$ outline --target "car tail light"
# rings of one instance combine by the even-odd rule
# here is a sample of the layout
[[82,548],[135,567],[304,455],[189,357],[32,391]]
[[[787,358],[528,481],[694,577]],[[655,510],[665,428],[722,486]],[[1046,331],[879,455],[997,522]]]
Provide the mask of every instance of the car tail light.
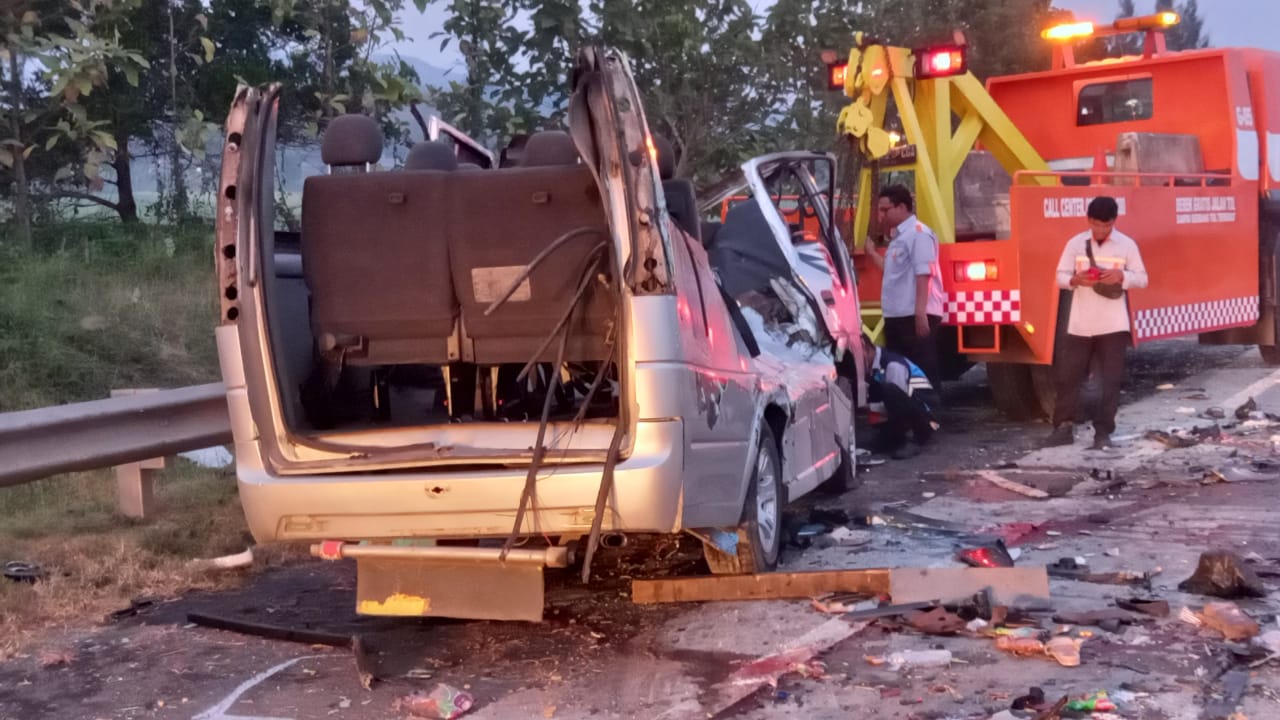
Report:
[[998,279],[998,264],[993,259],[983,261],[971,261],[955,262],[954,267],[954,277],[957,282],[975,282],[994,281]]
[[917,65],[915,74],[917,79],[926,79],[947,77],[964,74],[967,70],[967,55],[964,47],[958,46],[945,46],[916,51]]

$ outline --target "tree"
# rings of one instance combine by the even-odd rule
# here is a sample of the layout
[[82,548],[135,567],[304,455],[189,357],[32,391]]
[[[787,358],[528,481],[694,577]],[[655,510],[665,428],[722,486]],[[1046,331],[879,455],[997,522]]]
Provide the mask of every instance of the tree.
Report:
[[50,152],[58,145],[75,147],[80,161],[78,171],[64,165],[47,183],[63,181],[92,188],[101,183],[100,166],[117,145],[104,120],[92,118],[85,104],[96,90],[105,86],[111,73],[120,72],[137,81],[137,72],[147,64],[144,58],[124,47],[114,35],[98,35],[93,28],[99,20],[132,7],[132,0],[83,5],[77,0],[66,3],[37,0],[13,3],[0,13],[0,32],[5,40],[0,54],[4,61],[4,101],[0,108],[7,136],[0,141],[0,165],[10,171],[10,193],[14,200],[14,218],[20,245],[29,250],[33,177],[27,172],[34,152]]
[[760,19],[746,0],[692,0],[684,4],[661,0],[593,0],[589,7],[595,23],[594,32],[605,43],[625,51],[631,59],[634,76],[642,94],[650,128],[671,138],[679,157],[676,173],[706,187],[749,156],[768,148],[764,133],[778,98],[767,96],[763,88],[762,51],[755,38],[760,30]]
[[1210,47],[1210,39],[1204,27],[1204,19],[1199,15],[1198,0],[1186,0],[1175,7],[1173,0],[1156,0],[1156,11],[1175,10],[1181,17],[1180,23],[1166,32],[1167,49],[1176,50],[1200,49]]

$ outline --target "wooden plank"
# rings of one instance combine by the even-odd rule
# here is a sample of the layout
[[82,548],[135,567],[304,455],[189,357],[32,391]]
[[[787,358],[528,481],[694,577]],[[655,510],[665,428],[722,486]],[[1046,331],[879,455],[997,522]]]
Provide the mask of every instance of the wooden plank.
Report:
[[854,570],[822,571],[670,578],[648,580],[633,580],[632,585],[632,600],[639,604],[741,600],[810,598],[829,592],[847,592],[877,595],[888,593],[890,588],[890,569],[858,569]]
[[1038,499],[1048,498],[1049,494],[1044,491],[1009,479],[993,471],[983,470],[976,474],[983,479],[1003,489],[1023,495],[1027,497]]
[[1011,606],[1037,606],[1047,604],[1050,600],[1047,570],[1042,567],[982,568],[950,567],[946,568],[896,568],[889,571],[889,592],[894,603],[906,603],[935,600],[945,603],[961,602],[986,589],[990,588],[992,603]]

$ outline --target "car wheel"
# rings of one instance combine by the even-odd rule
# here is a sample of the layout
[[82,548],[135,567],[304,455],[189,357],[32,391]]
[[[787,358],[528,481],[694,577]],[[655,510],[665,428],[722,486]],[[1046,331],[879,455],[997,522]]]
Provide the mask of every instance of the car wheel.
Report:
[[731,554],[704,544],[704,556],[713,574],[749,574],[772,571],[777,566],[782,544],[782,511],[785,500],[782,479],[782,467],[777,443],[769,426],[765,423],[761,430],[757,455],[746,497],[745,520],[737,529],[738,540],[735,553]]

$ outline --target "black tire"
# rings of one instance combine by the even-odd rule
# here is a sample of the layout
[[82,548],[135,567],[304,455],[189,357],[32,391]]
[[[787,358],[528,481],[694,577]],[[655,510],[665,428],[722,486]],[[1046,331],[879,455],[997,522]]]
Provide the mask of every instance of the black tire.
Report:
[[1259,346],[1260,355],[1265,365],[1272,367],[1280,366],[1280,346]]
[[999,410],[1010,419],[1016,421],[1023,421],[1036,419],[1042,416],[1043,410],[1032,373],[1031,366],[1017,363],[1003,363],[987,362],[988,382],[994,403]]
[[[735,555],[730,555],[704,544],[704,556],[712,574],[751,574],[771,571],[776,568],[781,551],[782,525],[782,510],[785,499],[780,456],[776,439],[767,423],[762,423],[757,458],[751,473],[741,525],[737,529],[738,541]],[[773,502],[760,502],[759,488],[772,494]]]

